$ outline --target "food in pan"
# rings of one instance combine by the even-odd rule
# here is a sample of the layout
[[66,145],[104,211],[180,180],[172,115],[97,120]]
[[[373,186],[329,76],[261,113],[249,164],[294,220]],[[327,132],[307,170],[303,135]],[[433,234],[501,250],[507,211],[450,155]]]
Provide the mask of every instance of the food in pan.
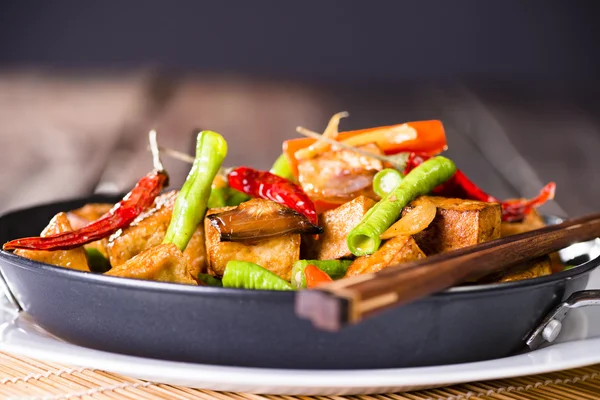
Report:
[[[313,287],[347,277],[376,272],[393,266],[399,267],[415,260],[542,227],[545,223],[535,209],[554,197],[555,184],[551,182],[533,199],[513,199],[502,201],[486,193],[457,168],[454,162],[440,154],[446,149],[445,131],[441,121],[424,121],[339,133],[338,125],[347,112],[333,115],[322,136],[301,127],[297,131],[309,137],[288,140],[283,143],[283,152],[270,171],[260,171],[246,166],[224,169],[223,164],[227,154],[227,143],[221,135],[211,131],[200,132],[191,170],[181,190],[165,191],[169,178],[161,165],[155,131],[150,136],[154,167],[117,205],[91,204],[56,215],[39,237],[16,239],[4,244],[4,250],[13,250],[17,255],[57,266],[113,276],[196,285],[273,290],[296,290]],[[552,274],[564,268],[555,254],[482,278],[479,283],[506,282]]]

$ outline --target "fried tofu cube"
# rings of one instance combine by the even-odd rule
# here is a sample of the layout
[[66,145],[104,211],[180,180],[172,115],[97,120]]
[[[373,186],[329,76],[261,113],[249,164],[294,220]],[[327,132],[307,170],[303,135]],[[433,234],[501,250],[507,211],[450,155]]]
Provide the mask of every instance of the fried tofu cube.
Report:
[[406,262],[420,260],[426,257],[425,253],[421,250],[415,241],[411,236],[398,236],[387,241],[372,255],[358,257],[350,266],[346,273],[346,277],[369,273],[374,273],[391,266],[395,266]]
[[346,258],[352,256],[347,244],[347,237],[349,233],[362,219],[369,209],[375,205],[375,201],[364,196],[359,196],[353,200],[342,205],[332,210],[327,211],[319,216],[319,224],[325,231],[316,238],[311,235],[306,235],[303,239],[303,247],[305,251],[307,259],[313,259],[322,260]]
[[148,280],[197,285],[190,271],[186,260],[184,256],[175,244],[162,244],[143,251],[127,261],[105,273],[105,275]]
[[113,204],[103,203],[88,203],[82,207],[68,212],[67,215],[72,226],[75,230],[79,229],[88,224],[98,219],[111,210],[114,206]]
[[[100,218],[111,210],[114,206],[113,204],[103,203],[89,203],[82,207],[68,212],[67,216],[71,225],[74,230],[77,230]],[[108,238],[104,238],[84,245],[84,249],[95,249],[101,253],[105,258],[109,258],[106,248],[108,242]]]
[[544,256],[534,260],[516,265],[505,270],[499,273],[493,274],[482,279],[482,283],[489,283],[510,282],[533,278],[552,274],[552,262],[550,256]]
[[[178,193],[177,191],[172,191],[157,197],[154,203],[154,207],[141,215],[128,227],[111,237],[106,246],[110,262],[113,267],[119,266],[146,250],[162,243],[170,222],[174,204]],[[204,272],[206,268],[206,256],[203,224],[199,224],[183,253],[193,275],[197,277],[199,272]]]
[[[300,259],[300,234],[290,234],[249,243],[221,241],[220,231],[211,224],[209,219],[205,218],[204,225],[206,240],[206,250],[209,273],[218,276],[222,276],[229,261],[234,260],[252,262],[269,270],[287,281],[291,280],[291,270],[294,262]],[[207,215],[218,213],[235,209],[237,207],[224,207],[208,210]]]
[[[15,254],[37,261],[57,266],[83,271],[89,271],[86,253],[83,247],[79,247],[69,250],[44,251],[39,250],[27,250],[21,249],[15,250]],[[42,231],[41,236],[44,237],[60,233],[69,232],[73,231],[66,213],[61,212],[52,219],[46,228]]]
[[436,216],[428,228],[413,237],[421,249],[428,255],[440,253],[500,238],[501,232],[501,204],[433,196],[421,196],[409,204],[403,211],[403,216],[421,201],[432,201],[437,207]]
[[[534,208],[522,221],[516,222],[502,222],[501,227],[502,233],[500,234],[504,237],[527,232],[533,230],[542,228],[546,226],[546,223],[540,214]],[[559,272],[563,270],[565,266],[558,252],[554,252],[549,255],[552,272]]]
[[502,222],[501,227],[501,236],[504,237],[508,236],[522,233],[541,228],[547,225],[538,212],[536,210],[532,210],[522,221],[516,222]]

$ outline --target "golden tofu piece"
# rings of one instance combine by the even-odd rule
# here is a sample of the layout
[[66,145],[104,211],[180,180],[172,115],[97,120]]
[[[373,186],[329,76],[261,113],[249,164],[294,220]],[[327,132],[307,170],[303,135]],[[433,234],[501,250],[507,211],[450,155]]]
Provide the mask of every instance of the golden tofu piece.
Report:
[[403,211],[403,215],[420,202],[429,200],[437,206],[437,215],[428,228],[413,237],[421,249],[428,255],[449,251],[499,238],[501,234],[501,204],[469,200],[431,196],[421,196],[413,201]]
[[[80,247],[70,250],[44,251],[40,250],[27,250],[21,249],[15,250],[15,254],[37,261],[57,266],[83,271],[89,271],[87,260],[86,253],[83,247]],[[40,236],[45,237],[60,233],[69,232],[73,230],[67,217],[66,213],[62,212],[56,215],[42,232]]]
[[195,285],[197,284],[191,274],[184,256],[175,244],[162,244],[143,251],[123,264],[113,268],[104,275],[139,279],[178,283]]
[[[78,209],[70,211],[66,214],[70,223],[74,230],[82,228],[90,223],[95,221],[111,210],[114,206],[113,204],[103,203],[90,203]],[[84,245],[84,249],[97,249],[104,257],[108,259],[108,252],[105,250],[108,242],[108,238],[104,238]]]
[[[128,227],[112,236],[108,242],[107,247],[110,262],[113,267],[119,266],[144,251],[162,243],[170,222],[173,208],[178,192],[172,191],[157,197],[154,203],[154,207],[141,215]],[[199,224],[183,253],[193,275],[197,276],[199,272],[204,272],[206,267],[206,257],[203,224]]]
[[550,275],[552,272],[552,263],[549,256],[544,256],[537,259],[517,265],[499,273],[487,277],[483,279],[483,283],[511,282],[543,276]]
[[369,273],[377,272],[385,268],[416,260],[424,259],[426,256],[411,236],[398,236],[387,241],[372,255],[359,257],[351,264],[346,273],[346,277]]
[[113,204],[103,203],[90,203],[78,209],[72,210],[67,213],[70,223],[74,230],[80,229],[91,222],[95,221],[111,210],[114,206]]
[[312,235],[304,235],[302,245],[307,259],[313,259],[322,260],[346,258],[352,256],[347,244],[347,236],[352,229],[357,226],[369,209],[377,203],[373,200],[364,196],[359,196],[353,200],[342,205],[332,210],[327,211],[319,216],[319,224],[324,230],[323,234],[319,234],[317,239]]
[[[219,231],[211,224],[209,219],[205,218],[204,225],[206,236],[206,250],[209,273],[218,276],[222,276],[229,261],[234,260],[252,262],[269,270],[287,281],[291,280],[291,270],[294,262],[300,259],[300,234],[290,234],[249,243],[221,241]],[[222,207],[208,210],[207,215],[228,211],[237,207]]]
[[[546,223],[539,213],[534,208],[521,222],[502,222],[501,228],[502,232],[502,237],[524,233],[533,230],[542,228],[546,226]],[[560,257],[559,252],[554,252],[549,255],[552,272],[559,272],[564,270],[565,266]]]
[[521,222],[502,222],[501,227],[501,236],[504,237],[516,234],[522,233],[541,228],[546,226],[546,223],[536,210],[534,208]]

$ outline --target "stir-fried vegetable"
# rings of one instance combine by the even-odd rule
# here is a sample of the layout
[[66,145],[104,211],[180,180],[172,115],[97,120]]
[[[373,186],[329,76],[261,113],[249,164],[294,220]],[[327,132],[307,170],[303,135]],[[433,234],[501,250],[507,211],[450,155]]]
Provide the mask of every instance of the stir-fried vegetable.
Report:
[[[540,192],[538,196],[529,200],[523,199],[502,201],[495,197],[486,193],[473,182],[461,171],[457,170],[454,176],[444,184],[434,189],[434,193],[441,196],[475,200],[485,202],[500,203],[502,207],[502,220],[508,222],[521,221],[534,209],[542,205],[549,200],[553,199],[555,194],[556,184],[553,182],[548,183]],[[405,174],[417,167],[429,158],[427,155],[414,153],[410,157],[406,167]]]
[[217,133],[210,131],[203,131],[198,134],[196,149],[196,157],[185,183],[177,197],[169,226],[164,239],[162,243],[174,243],[181,251],[185,249],[197,226],[203,219],[206,211],[208,199],[210,195],[212,183],[227,153],[227,144],[224,138]]
[[[439,120],[409,122],[402,124],[339,133],[337,141],[357,147],[364,144],[375,143],[384,153],[389,155],[404,152],[416,152],[426,154],[430,156],[437,155],[446,149],[446,139],[444,127]],[[312,145],[317,140],[311,138],[290,139],[283,143],[283,149],[289,161],[293,173],[296,177],[298,173],[298,160],[296,156],[297,152]],[[321,147],[321,153],[331,147]]]
[[318,221],[314,204],[299,186],[292,182],[266,171],[260,171],[246,167],[240,167],[233,170],[229,173],[229,185],[233,188],[251,196],[271,200],[288,207],[307,217],[310,222],[317,227]]
[[96,248],[85,248],[88,266],[91,272],[102,273],[107,272],[111,267],[109,260]]
[[[299,165],[298,180],[303,189],[312,199],[325,201],[338,204],[342,204],[359,196],[376,197],[373,191],[373,179],[375,174],[383,168],[382,162],[372,157],[366,157],[349,150],[342,149],[337,151],[329,151],[311,159],[302,160]],[[361,149],[368,149],[373,153],[381,153],[377,147],[371,144],[361,147]]]
[[314,265],[310,264],[306,266],[304,273],[306,280],[307,288],[314,288],[320,285],[328,283],[334,280],[326,273]]
[[429,226],[436,216],[437,208],[432,202],[426,200],[420,202],[409,212],[380,235],[380,239],[389,239],[398,236],[412,236],[424,230]]
[[317,234],[322,233],[322,229],[310,223],[306,217],[287,207],[268,200],[256,199],[240,204],[237,208],[207,216],[211,224],[220,234],[221,241],[251,241],[261,240],[293,233]]
[[229,173],[222,167],[213,180],[211,187],[211,193],[207,204],[208,208],[219,208],[227,206],[236,206],[252,198],[246,194],[234,189],[229,186],[227,174]]
[[294,288],[299,289],[306,288],[307,286],[306,278],[304,273],[305,269],[308,265],[313,265],[321,270],[333,279],[340,279],[345,275],[348,268],[352,262],[352,260],[299,260],[294,263],[291,275],[291,283]]
[[145,209],[149,208],[168,181],[168,176],[164,170],[155,170],[142,178],[130,192],[103,217],[77,230],[43,237],[33,237],[14,240],[4,244],[3,249],[8,250],[19,249],[44,250],[48,251],[73,249],[109,236],[118,230],[129,226]]
[[289,161],[285,154],[281,154],[276,160],[269,172],[273,174],[289,180],[292,181],[296,180],[291,169]]
[[389,168],[380,171],[374,176],[373,181],[373,189],[378,196],[384,197],[394,189],[402,182],[403,176],[400,172],[395,169]]
[[348,112],[341,112],[334,115],[330,120],[323,134],[321,139],[319,139],[308,147],[299,150],[295,152],[294,157],[298,160],[300,160],[314,157],[320,153],[330,148],[330,144],[322,139],[334,139],[339,135],[338,129],[339,123],[341,119],[348,116]]
[[251,199],[252,198],[248,195],[244,193],[230,187],[228,191],[228,195],[226,201],[226,206],[237,206],[244,202],[245,202]]
[[227,204],[228,191],[229,189],[226,177],[225,177],[218,173],[213,180],[211,186],[211,190],[209,198],[207,202],[207,208],[216,208],[225,207]]
[[201,273],[199,274],[198,275],[198,280],[208,286],[220,287],[224,287],[223,286],[222,280],[215,277],[209,274]]
[[[333,115],[322,135],[300,126],[295,131],[308,138],[285,141],[283,153],[268,172],[244,167],[221,169],[227,151],[227,142],[218,134],[209,130],[198,133],[195,157],[169,149],[162,149],[165,153],[193,164],[181,191],[157,197],[168,181],[160,160],[155,131],[149,133],[155,171],[143,178],[125,198],[111,209],[111,205],[90,217],[80,217],[74,212],[60,214],[66,222],[64,230],[51,231],[52,222],[39,238],[17,239],[4,245],[4,249],[19,249],[14,254],[60,266],[110,275],[207,286],[270,290],[288,290],[310,288],[358,274],[372,273],[432,255],[496,239],[511,232],[535,229],[546,225],[539,215],[530,211],[554,196],[555,183],[549,183],[535,199],[500,201],[475,185],[447,158],[435,156],[447,148],[444,128],[440,121],[421,121],[340,133],[338,129],[341,119],[349,115],[344,112]],[[549,264],[555,273],[563,269],[562,262]],[[548,267],[532,270],[534,275],[547,274]],[[70,232],[69,218],[74,220],[76,232]],[[123,232],[108,238],[113,232],[124,228]]]
[[222,280],[223,287],[265,290],[293,290],[291,284],[268,270],[254,263],[234,260],[228,262]]
[[385,231],[397,220],[405,206],[416,197],[429,193],[434,188],[451,178],[456,170],[454,163],[445,157],[439,156],[425,162],[406,175],[399,186],[387,195],[369,210],[361,222],[350,233],[347,240],[348,246],[352,253],[357,256],[372,254],[379,248],[381,242],[380,235]]

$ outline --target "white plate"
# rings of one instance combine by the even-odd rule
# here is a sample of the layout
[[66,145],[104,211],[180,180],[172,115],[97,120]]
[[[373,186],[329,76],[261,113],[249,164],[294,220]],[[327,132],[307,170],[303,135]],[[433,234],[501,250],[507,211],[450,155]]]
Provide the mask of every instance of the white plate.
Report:
[[[6,309],[0,312],[0,350],[44,360],[84,367],[100,369],[132,377],[156,382],[214,390],[269,394],[306,395],[363,394],[396,392],[449,385],[459,383],[529,375],[586,366],[600,362],[600,307],[570,311],[557,343],[537,351],[496,360],[443,366],[396,369],[338,371],[292,370],[216,366],[147,359],[104,352],[72,345],[53,337],[31,322],[26,315],[16,315]],[[600,270],[591,274],[589,288],[600,288]]]

